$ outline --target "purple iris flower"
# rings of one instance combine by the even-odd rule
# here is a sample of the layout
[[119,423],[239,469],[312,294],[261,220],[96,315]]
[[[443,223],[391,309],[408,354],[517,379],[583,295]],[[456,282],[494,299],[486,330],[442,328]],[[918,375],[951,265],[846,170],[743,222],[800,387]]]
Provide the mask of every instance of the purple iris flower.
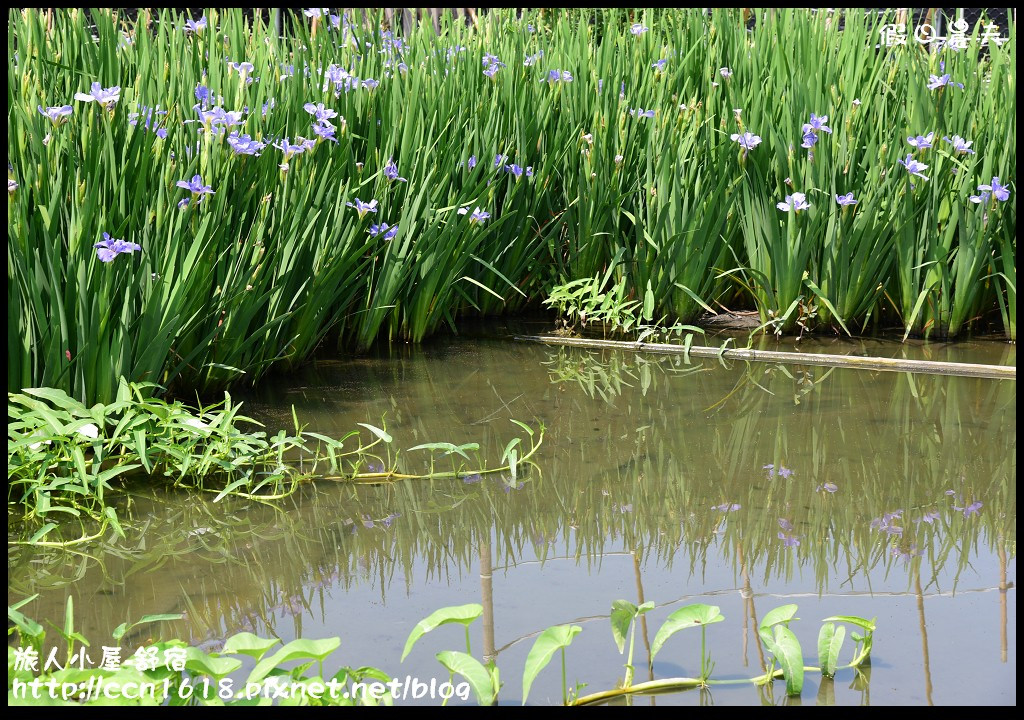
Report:
[[848,206],[857,204],[858,202],[854,197],[853,192],[850,192],[845,195],[841,195],[837,194],[835,196],[836,202],[841,206]]
[[265,143],[253,139],[248,135],[239,135],[237,131],[230,134],[227,139],[227,142],[237,155],[249,155],[258,156],[260,151],[266,146]]
[[37,106],[38,111],[49,119],[54,125],[58,125],[66,121],[73,112],[73,107],[68,105],[43,108],[42,106]]
[[79,92],[75,93],[74,98],[77,100],[87,102],[96,102],[106,109],[112,110],[114,105],[119,101],[120,86],[115,86],[108,88],[103,88],[99,82],[93,82],[91,85],[90,94]]
[[365,89],[370,90],[374,89],[380,85],[379,81],[372,78],[367,78],[362,81],[361,86]]
[[803,135],[803,139],[801,147],[808,149],[813,148],[817,141],[819,137],[812,131],[805,131]]
[[477,159],[475,155],[471,155],[467,161],[466,165],[469,170],[472,170],[477,164]]
[[[470,224],[476,224],[481,223],[491,217],[489,213],[480,209],[479,207],[475,207],[469,218]],[[467,207],[463,207],[458,210],[458,215],[465,215],[469,212]]]
[[141,251],[141,246],[135,243],[127,242],[122,239],[111,238],[109,234],[104,231],[103,236],[104,239],[93,246],[97,249],[97,256],[100,261],[106,263],[113,261],[116,256],[120,254],[130,254],[137,250]]
[[497,168],[501,168],[507,158],[507,155],[498,154],[495,158],[494,167]]
[[496,75],[499,69],[506,66],[505,64],[498,62],[494,62],[483,70],[483,74],[488,77],[493,79]]
[[963,83],[951,82],[951,78],[950,74],[945,74],[939,77],[933,74],[929,76],[929,81],[927,85],[927,89],[934,90],[949,86],[955,86],[963,89],[964,87]]
[[334,135],[336,131],[336,127],[330,123],[325,121],[314,123],[312,127],[313,132],[317,135],[318,140],[328,140],[336,143],[338,142]]
[[485,66],[492,65],[500,63],[498,56],[489,53],[485,53],[482,59],[482,65]]
[[361,219],[368,213],[377,213],[378,202],[375,199],[365,203],[358,198],[355,198],[355,203],[349,202],[345,205],[355,208]]
[[215,194],[211,186],[202,184],[202,180],[200,174],[195,174],[190,181],[182,180],[177,181],[176,185],[191,192],[193,196],[197,196],[197,202],[201,202],[203,195],[208,194]]
[[563,82],[569,83],[573,81],[573,76],[567,71],[556,70],[549,71],[547,78],[540,80],[542,82],[546,81],[550,83]]
[[912,155],[908,154],[905,159],[900,159],[898,162],[903,165],[910,174],[920,177],[927,181],[929,179],[923,174],[923,170],[927,169],[929,166],[914,160]]
[[304,15],[311,18],[321,18],[325,10],[321,8],[310,8],[303,10]]
[[397,235],[398,229],[397,225],[389,225],[386,223],[382,223],[378,224],[373,224],[369,227],[368,232],[371,237],[376,237],[383,234],[383,240],[391,240]]
[[919,150],[931,148],[934,138],[934,130],[933,132],[929,132],[927,136],[920,135],[907,137],[907,143]]
[[809,123],[805,123],[802,127],[803,133],[807,133],[812,131],[817,132],[825,132],[831,134],[832,130],[825,124],[828,120],[828,116],[819,116],[814,113],[811,113]]
[[524,66],[529,67],[533,65],[543,57],[543,50],[539,50],[535,55],[529,55],[525,56],[524,62]]
[[390,181],[408,182],[406,178],[399,177],[399,172],[397,166],[393,161],[393,159],[389,159],[388,163],[384,166],[383,171],[385,176]]
[[208,87],[198,83],[194,93],[197,100],[204,105],[210,100],[210,91]]
[[[798,212],[806,209],[810,207],[810,203],[806,202],[806,197],[804,193],[797,192],[790,195],[786,195],[784,202],[777,203],[777,209],[788,212]],[[780,477],[787,477],[792,474],[792,471],[784,467],[779,469],[778,473]]]
[[733,75],[733,71],[727,67],[723,67],[719,69],[719,73],[721,77],[727,79]]
[[319,103],[315,104],[311,103],[307,103],[302,107],[310,114],[314,116],[316,120],[326,121],[332,118],[337,117],[338,113],[331,108],[325,107],[323,103]]
[[254,64],[247,62],[232,62],[228,59],[227,63],[230,67],[241,74],[251,74],[254,69]]
[[635,23],[630,26],[630,31],[633,35],[637,36],[641,35],[650,29],[640,23]]
[[667,59],[663,58],[658,60],[650,66],[655,69],[659,72],[664,72],[667,65]]
[[983,191],[981,197],[975,196],[971,196],[970,201],[977,203],[981,203],[985,201],[991,192],[1000,202],[1008,201],[1010,192],[1007,186],[1000,184],[1000,179],[997,177],[993,177],[990,184],[978,185],[978,189]]
[[20,186],[14,179],[9,178],[9,182],[8,186],[9,194],[13,194],[15,190]]
[[636,109],[630,109],[629,113],[633,116],[639,118],[655,118],[655,110],[651,109],[646,111],[642,108],[638,108]]
[[747,131],[742,134],[731,134],[730,139],[736,142],[744,149],[744,155],[748,151],[755,148],[762,140],[762,138]]
[[304,139],[298,136],[296,140],[303,141],[298,144],[291,144],[288,138],[284,138],[279,142],[274,144],[273,146],[282,151],[286,163],[293,156],[297,154],[302,154],[307,148]]
[[266,116],[273,108],[276,104],[274,98],[269,98],[267,102],[263,104],[262,109],[262,116]]
[[[513,174],[517,180],[522,176],[524,172],[524,168],[514,163],[513,164],[507,165],[505,167],[506,172]],[[526,173],[528,177],[532,175],[532,168],[526,168]]]
[[968,141],[958,135],[955,135],[951,138],[947,136],[943,136],[943,140],[953,146],[953,151],[958,153],[967,154],[975,154],[975,151],[969,148],[973,143],[973,141]]
[[185,19],[185,25],[181,28],[186,34],[191,33],[198,33],[207,27],[207,20],[204,14],[197,22],[190,19]]

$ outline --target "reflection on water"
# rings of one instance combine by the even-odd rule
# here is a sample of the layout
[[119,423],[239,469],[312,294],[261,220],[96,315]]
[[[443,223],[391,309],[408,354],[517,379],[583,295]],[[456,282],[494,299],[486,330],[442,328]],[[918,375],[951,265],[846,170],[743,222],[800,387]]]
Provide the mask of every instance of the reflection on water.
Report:
[[[247,411],[270,425],[291,425],[291,405],[310,430],[341,436],[357,422],[386,423],[400,449],[431,441],[478,442],[492,464],[518,430],[510,417],[548,428],[535,469],[523,476],[351,486],[322,482],[275,506],[147,489],[121,506],[129,538],[63,552],[10,548],[9,601],[41,593],[23,612],[39,620],[61,618],[66,594],[74,594],[78,626],[94,646],[108,643],[112,628],[150,613],[184,612],[184,620],[137,628],[127,647],[176,634],[212,650],[227,635],[246,630],[284,638],[339,635],[344,662],[377,665],[393,675],[444,676],[432,653],[462,646],[462,636],[439,631],[424,638],[402,666],[397,663],[407,633],[419,619],[440,606],[482,601],[486,614],[474,630],[474,654],[497,658],[504,683],[502,702],[520,701],[519,674],[537,631],[572,621],[585,627],[568,652],[569,682],[586,680],[591,691],[614,686],[624,663],[611,640],[607,616],[614,598],[658,604],[638,627],[637,658],[649,652],[650,637],[674,608],[694,601],[719,605],[727,620],[708,631],[717,679],[758,675],[766,655],[755,633],[759,616],[788,601],[801,605],[795,630],[812,665],[820,619],[837,613],[879,617],[872,668],[841,671],[834,682],[809,677],[803,701],[830,704],[883,703],[1015,703],[1015,382],[738,363],[554,348],[490,341],[452,341],[395,357],[320,362],[247,398]],[[784,691],[738,686],[631,701],[636,704],[784,703]],[[651,668],[637,661],[637,680],[696,674],[700,641],[681,637],[671,641]],[[557,702],[561,695],[558,668],[540,674],[530,701]],[[399,463],[412,470],[424,465],[423,453],[404,453]],[[981,352],[958,360],[993,363],[986,344]]]

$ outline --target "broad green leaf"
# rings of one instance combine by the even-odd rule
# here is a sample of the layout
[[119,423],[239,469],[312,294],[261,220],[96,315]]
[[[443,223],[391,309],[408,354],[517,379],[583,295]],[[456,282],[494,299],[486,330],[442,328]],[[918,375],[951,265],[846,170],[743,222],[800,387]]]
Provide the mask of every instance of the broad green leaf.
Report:
[[831,616],[824,619],[823,622],[827,622],[831,621],[838,622],[842,622],[856,625],[872,632],[876,629],[876,617],[870,620],[857,616]]
[[208,675],[218,680],[225,677],[239,669],[242,665],[241,661],[235,658],[215,657],[209,655],[194,647],[188,646],[186,650],[186,662],[185,666],[187,670]]
[[776,625],[774,629],[774,641],[772,651],[782,670],[786,681],[787,693],[791,697],[801,695],[804,678],[803,658],[800,645],[794,633],[787,627],[783,625]]
[[770,610],[762,619],[759,625],[759,629],[766,630],[778,624],[785,624],[793,620],[798,607],[796,604],[788,604]]
[[366,423],[356,423],[356,424],[368,429],[376,436],[386,443],[391,443],[393,440],[392,436],[385,431],[381,429]]
[[625,641],[631,624],[633,620],[637,615],[638,607],[626,600],[617,600],[613,602],[610,618],[613,637],[621,655],[624,651]]
[[822,675],[829,678],[834,677],[837,668],[840,651],[845,637],[846,629],[841,624],[837,629],[833,622],[828,622],[820,629],[818,641],[818,657]]
[[651,647],[651,657],[652,661],[667,640],[676,633],[687,628],[698,627],[723,621],[725,617],[721,615],[719,607],[702,604],[693,604],[681,608],[669,615],[656,634]]
[[583,629],[579,626],[573,625],[562,625],[548,628],[538,636],[526,659],[523,677],[523,704],[525,704],[533,682],[542,669],[549,663],[556,652],[569,646],[575,636]]
[[322,661],[340,646],[340,638],[335,637],[318,640],[300,639],[291,641],[271,656],[260,660],[248,677],[247,682],[259,682],[280,665],[291,660],[310,658]]
[[248,632],[244,632],[229,637],[221,651],[221,655],[232,654],[244,654],[260,660],[270,648],[279,643],[279,639],[265,639]]
[[481,616],[484,608],[479,604],[473,603],[460,606],[452,606],[439,609],[420,621],[413,629],[407,639],[400,661],[404,661],[414,645],[423,635],[443,625],[451,623],[457,623],[467,626]]
[[491,671],[473,657],[463,652],[455,651],[444,651],[437,654],[437,658],[450,673],[460,675],[466,679],[476,695],[480,705],[492,705],[498,690],[493,684]]

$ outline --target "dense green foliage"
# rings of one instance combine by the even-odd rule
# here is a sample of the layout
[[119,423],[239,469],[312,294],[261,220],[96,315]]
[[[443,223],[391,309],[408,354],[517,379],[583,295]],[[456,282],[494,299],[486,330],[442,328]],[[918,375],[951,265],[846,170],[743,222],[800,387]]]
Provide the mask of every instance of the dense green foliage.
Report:
[[[380,31],[380,18],[296,18],[283,40],[238,10],[206,13],[207,27],[186,33],[177,14],[141,12],[136,24],[108,11],[26,11],[9,13],[9,355],[8,388],[53,386],[84,402],[111,402],[120,377],[182,388],[217,389],[305,359],[325,338],[348,350],[363,350],[378,339],[419,341],[463,315],[514,311],[570,281],[612,274],[633,300],[653,294],[655,315],[690,324],[708,309],[757,307],[766,326],[782,332],[815,325],[853,332],[871,326],[901,325],[907,332],[954,336],[980,321],[1000,319],[1008,337],[1015,338],[1015,196],[972,195],[995,178],[1012,185],[1015,165],[1015,28],[1003,28],[1009,43],[982,42],[980,24],[963,50],[879,44],[884,15],[847,11],[842,30],[831,13],[791,10],[760,12],[751,30],[740,12],[683,10],[610,15],[489,12],[472,24],[446,18],[439,35],[425,22],[403,37]],[[272,144],[314,137],[308,103],[327,105],[337,135],[289,156]],[[94,83],[121,88],[116,105],[74,100]],[[105,235],[140,246],[103,263],[95,246]],[[233,131],[267,144],[260,154],[238,154],[227,138]],[[197,87],[209,89],[199,111],[242,111],[228,123],[199,120]],[[800,145],[812,113],[829,118],[810,152]],[[776,205],[799,191],[811,205],[804,212],[781,211]],[[921,180],[898,162],[910,153],[927,167]],[[969,139],[975,154],[955,151],[944,136]],[[763,141],[746,151],[732,138],[746,131]],[[932,148],[914,150],[906,138],[931,133]],[[211,195],[178,187],[198,174]],[[51,119],[37,109],[67,105],[74,111]],[[842,207],[834,197],[852,192],[858,204]],[[374,199],[377,210],[360,214],[353,206]],[[929,90],[931,74],[949,82]]]

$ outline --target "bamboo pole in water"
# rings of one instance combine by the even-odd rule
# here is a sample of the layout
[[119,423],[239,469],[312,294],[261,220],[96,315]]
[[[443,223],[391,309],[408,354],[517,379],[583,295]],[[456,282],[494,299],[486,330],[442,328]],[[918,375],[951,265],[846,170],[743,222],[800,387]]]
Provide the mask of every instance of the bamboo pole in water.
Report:
[[869,370],[1006,379],[1016,380],[1016,366],[1008,366],[876,357],[836,355],[734,348],[718,348],[695,346],[687,348],[683,345],[543,336],[515,336],[515,340],[574,347],[628,350],[670,354],[679,354],[700,357],[718,357],[734,360],[826,366]]

